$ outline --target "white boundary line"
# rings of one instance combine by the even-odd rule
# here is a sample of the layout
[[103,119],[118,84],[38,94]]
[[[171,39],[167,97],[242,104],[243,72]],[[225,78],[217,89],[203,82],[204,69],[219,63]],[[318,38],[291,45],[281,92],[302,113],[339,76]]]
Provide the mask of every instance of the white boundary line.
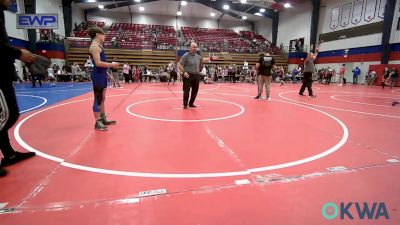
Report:
[[208,119],[196,119],[190,120],[170,119],[156,118],[152,117],[144,116],[131,112],[130,109],[133,106],[138,105],[144,103],[158,101],[171,100],[175,100],[177,99],[182,100],[182,98],[166,98],[162,99],[156,99],[148,100],[137,102],[126,107],[126,111],[131,115],[144,119],[159,121],[172,122],[199,122],[214,121],[227,119],[239,116],[245,112],[245,111],[244,107],[238,104],[231,102],[222,100],[210,99],[205,99],[199,98],[196,100],[200,100],[211,101],[220,102],[232,104],[240,108],[240,112],[237,113],[229,116],[224,117],[220,117]]
[[[162,90],[162,87],[158,88],[161,90],[145,90],[149,88],[154,88],[152,87],[143,87],[141,88],[146,88],[143,90],[139,90],[135,91],[135,94],[142,93],[146,93],[163,94],[164,94],[174,93],[179,94],[184,92],[180,89],[182,88],[180,85],[179,89],[168,91],[166,91]],[[221,87],[217,86],[215,88],[205,89],[199,89],[199,93],[208,93],[205,91],[210,91],[219,89]],[[121,88],[123,89],[114,88],[111,90],[122,91],[129,92],[133,90],[131,89],[127,89]]]
[[32,95],[28,95],[16,94],[16,96],[19,96],[30,97],[42,99],[43,101],[42,103],[36,106],[32,107],[31,108],[20,111],[19,113],[24,113],[40,107],[47,103],[48,100],[46,98],[39,96]]
[[[66,162],[61,158],[55,157],[40,151],[27,144],[20,135],[21,126],[29,119],[45,111],[62,106],[94,99],[92,98],[88,98],[64,103],[46,108],[32,114],[20,121],[15,128],[14,133],[16,140],[20,145],[29,151],[35,152],[42,157],[59,163],[63,166],[80,170],[98,173],[115,175],[136,177],[159,178],[200,178],[221,177],[225,177],[249,175],[254,172],[260,172],[290,167],[306,163],[328,156],[341,148],[346,142],[349,136],[348,129],[345,124],[335,117],[327,113],[317,109],[288,101],[278,100],[272,100],[290,104],[310,109],[321,113],[335,120],[341,127],[343,131],[342,137],[339,142],[332,147],[319,154],[303,159],[281,164],[269,166],[254,168],[242,171],[207,173],[191,173],[193,174],[179,173],[170,174],[162,173],[148,173],[112,170],[105,169],[85,166]],[[111,95],[106,97],[112,97],[125,96],[128,94],[124,94],[120,95]],[[250,96],[244,95],[226,94],[230,95],[246,97],[252,97]],[[224,95],[224,92],[219,94]]]
[[65,89],[59,90],[55,89],[51,90],[47,90],[31,91],[20,91],[16,90],[14,91],[18,94],[22,93],[20,94],[32,93],[36,93],[53,92],[59,92],[72,91],[87,90],[89,91],[93,89],[92,87],[87,87],[89,88],[72,89]]
[[[337,98],[335,97],[342,96],[347,96],[354,97],[354,96],[348,95],[334,95],[330,97],[332,99],[345,102],[356,104],[366,105],[375,106],[384,107],[388,107],[392,108],[392,106],[386,105],[373,104],[360,102],[345,100]],[[389,99],[390,98],[376,97],[375,98],[385,99]],[[357,97],[373,97],[371,96],[356,96]]]
[[[284,94],[291,93],[296,93],[295,91],[291,91],[289,92],[285,92],[279,93],[279,97],[288,101],[294,102],[299,104],[311,106],[323,108],[336,110],[341,111],[356,113],[368,115],[385,117],[394,118],[400,119],[400,116],[386,115],[387,114],[370,113],[361,111],[349,110],[340,108],[325,106],[313,104],[303,102],[294,100],[288,98],[283,96]],[[324,91],[327,92],[331,92],[329,91]],[[334,92],[338,92],[336,91],[331,91]]]

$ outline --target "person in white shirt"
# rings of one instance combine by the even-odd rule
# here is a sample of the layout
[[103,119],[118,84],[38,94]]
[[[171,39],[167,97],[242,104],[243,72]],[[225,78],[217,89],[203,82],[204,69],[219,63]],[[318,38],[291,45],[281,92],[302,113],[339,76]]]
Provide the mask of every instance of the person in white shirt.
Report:
[[249,65],[247,61],[245,59],[244,64],[244,66],[242,68],[244,72],[245,75],[248,73]]
[[50,67],[47,69],[48,75],[48,80],[50,81],[50,85],[51,87],[55,87],[55,83],[56,79],[54,73],[54,71],[52,67]]
[[23,82],[23,81],[19,75],[20,68],[16,62],[14,62],[15,72],[15,79],[17,82],[18,80],[21,85]]
[[376,77],[377,79],[377,74],[375,70],[372,70],[370,73],[370,77],[368,81],[368,85],[374,85],[375,83]]

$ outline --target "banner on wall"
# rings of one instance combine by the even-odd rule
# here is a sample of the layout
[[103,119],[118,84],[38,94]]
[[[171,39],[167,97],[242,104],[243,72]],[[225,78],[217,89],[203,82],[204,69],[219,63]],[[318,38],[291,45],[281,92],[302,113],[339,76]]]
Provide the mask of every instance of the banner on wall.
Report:
[[340,25],[343,27],[345,27],[349,24],[350,18],[351,7],[352,3],[347,3],[349,4],[344,4],[342,7],[341,21]]
[[385,7],[386,5],[387,0],[380,0],[378,15],[379,18],[384,18]]
[[304,38],[297,38],[299,39],[290,40],[289,52],[303,52],[305,51],[304,46]]
[[332,8],[331,19],[330,28],[332,29],[336,29],[338,27],[339,23],[340,11],[341,7],[339,6],[337,7],[333,9]]
[[378,0],[366,0],[364,16],[364,20],[368,22],[369,22],[375,18],[376,5],[377,1]]
[[58,14],[18,14],[17,17],[17,28],[20,29],[58,29]]
[[364,0],[356,0],[353,5],[352,20],[351,20],[353,24],[357,24],[361,21],[362,17],[363,1]]

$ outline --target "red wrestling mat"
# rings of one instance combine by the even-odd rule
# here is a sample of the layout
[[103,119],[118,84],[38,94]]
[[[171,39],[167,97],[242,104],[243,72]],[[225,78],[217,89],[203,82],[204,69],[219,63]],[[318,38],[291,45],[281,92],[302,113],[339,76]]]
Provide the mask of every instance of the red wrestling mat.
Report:
[[[108,89],[105,109],[110,118],[117,120],[117,124],[102,132],[93,130],[92,95],[86,94],[24,115],[11,133],[13,144],[20,150],[36,151],[39,156],[8,168],[9,175],[1,179],[0,203],[6,203],[0,216],[0,224],[66,224],[283,224],[394,224],[400,219],[398,213],[400,184],[396,181],[400,173],[398,138],[400,131],[400,109],[391,105],[392,101],[400,98],[396,90],[350,85],[343,87],[314,85],[316,99],[298,96],[299,85],[272,85],[271,101],[255,100],[257,86],[250,84],[227,84],[201,85],[195,109],[182,110],[182,84],[147,83],[125,85],[123,89]],[[340,218],[340,212],[334,220],[328,220],[321,211],[328,201],[337,204],[352,202],[368,203],[383,202],[389,218],[381,216],[376,220],[360,219],[355,205],[349,210],[356,219]]]

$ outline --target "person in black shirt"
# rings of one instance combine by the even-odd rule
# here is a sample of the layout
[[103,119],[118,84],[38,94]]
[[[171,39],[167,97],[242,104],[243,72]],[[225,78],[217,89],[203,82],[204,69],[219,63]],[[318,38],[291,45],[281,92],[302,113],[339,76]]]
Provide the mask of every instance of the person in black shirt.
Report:
[[268,53],[264,54],[266,55],[262,54],[260,56],[259,61],[256,65],[256,68],[258,72],[258,78],[257,76],[258,84],[258,95],[254,98],[257,99],[261,99],[262,97],[263,87],[265,84],[266,94],[266,100],[269,100],[270,92],[270,86],[272,79],[272,74],[271,70],[276,67],[275,66],[275,61],[273,57]]
[[0,149],[3,155],[0,166],[0,176],[4,176],[6,172],[3,167],[12,165],[35,155],[34,152],[23,153],[15,151],[11,146],[9,138],[8,131],[16,122],[19,116],[19,111],[13,85],[13,81],[15,73],[14,62],[15,59],[19,59],[24,62],[31,63],[35,61],[35,56],[26,50],[15,48],[9,45],[9,40],[5,28],[4,12],[11,4],[11,0],[0,0],[0,68],[2,68],[2,73],[0,77]]
[[398,78],[398,72],[397,68],[393,67],[391,72],[390,73],[390,87],[392,88],[396,85]]

